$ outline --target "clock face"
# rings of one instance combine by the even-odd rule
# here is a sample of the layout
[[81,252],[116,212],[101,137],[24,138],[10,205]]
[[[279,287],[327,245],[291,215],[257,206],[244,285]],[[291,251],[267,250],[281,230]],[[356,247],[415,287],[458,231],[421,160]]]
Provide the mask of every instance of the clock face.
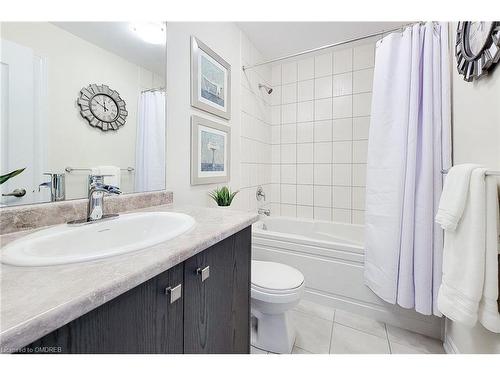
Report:
[[468,51],[471,57],[477,56],[481,53],[484,48],[486,43],[490,36],[493,22],[483,21],[477,22],[471,22],[468,24],[467,41],[468,47]]
[[90,108],[95,117],[104,122],[111,122],[115,120],[117,116],[118,112],[118,107],[116,103],[110,96],[103,94],[98,94],[93,96],[90,103]]

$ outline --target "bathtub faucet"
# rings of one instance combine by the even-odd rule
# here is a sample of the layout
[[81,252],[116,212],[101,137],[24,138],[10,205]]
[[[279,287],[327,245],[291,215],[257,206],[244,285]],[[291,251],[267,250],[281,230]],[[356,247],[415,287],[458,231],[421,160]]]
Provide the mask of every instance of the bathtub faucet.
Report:
[[267,216],[270,216],[271,212],[270,213],[270,209],[259,208],[258,211],[258,215],[263,214]]

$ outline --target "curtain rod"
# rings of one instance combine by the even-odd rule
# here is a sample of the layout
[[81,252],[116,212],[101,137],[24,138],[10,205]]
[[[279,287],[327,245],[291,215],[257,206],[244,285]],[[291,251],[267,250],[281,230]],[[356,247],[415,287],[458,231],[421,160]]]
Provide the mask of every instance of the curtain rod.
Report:
[[385,30],[378,32],[359,37],[354,38],[339,42],[322,46],[292,54],[264,61],[256,64],[244,66],[242,67],[243,71],[271,63],[276,62],[303,55],[346,44],[369,38],[397,31],[398,30],[402,30],[408,26],[419,23],[420,25],[423,21],[418,21],[420,22],[409,23],[393,29]]
[[154,88],[148,89],[141,91],[141,93],[150,92],[161,91],[165,91],[165,87],[157,87],[159,88]]

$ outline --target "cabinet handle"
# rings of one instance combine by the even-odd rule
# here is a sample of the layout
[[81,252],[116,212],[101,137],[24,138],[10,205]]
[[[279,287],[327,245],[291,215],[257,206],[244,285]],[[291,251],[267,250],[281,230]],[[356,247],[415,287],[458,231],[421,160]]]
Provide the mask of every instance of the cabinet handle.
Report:
[[170,297],[170,304],[174,303],[176,301],[181,298],[182,294],[182,284],[180,284],[174,287],[167,287],[165,290],[165,294],[169,295]]
[[197,268],[196,273],[199,275],[201,275],[201,282],[205,282],[204,281],[209,278],[210,274],[210,268],[211,267],[207,266],[202,269],[203,268]]

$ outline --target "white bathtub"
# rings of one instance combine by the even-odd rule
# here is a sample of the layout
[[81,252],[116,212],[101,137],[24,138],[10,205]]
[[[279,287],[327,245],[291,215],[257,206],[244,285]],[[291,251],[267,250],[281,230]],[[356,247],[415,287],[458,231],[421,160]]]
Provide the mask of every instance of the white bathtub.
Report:
[[299,269],[304,275],[306,286],[305,299],[363,315],[436,338],[442,338],[442,320],[434,317],[424,316],[413,311],[400,308],[386,303],[379,298],[365,285],[363,280],[364,250],[364,229],[362,225],[349,224],[280,217],[269,217],[253,224],[252,247],[252,259],[280,262]]

